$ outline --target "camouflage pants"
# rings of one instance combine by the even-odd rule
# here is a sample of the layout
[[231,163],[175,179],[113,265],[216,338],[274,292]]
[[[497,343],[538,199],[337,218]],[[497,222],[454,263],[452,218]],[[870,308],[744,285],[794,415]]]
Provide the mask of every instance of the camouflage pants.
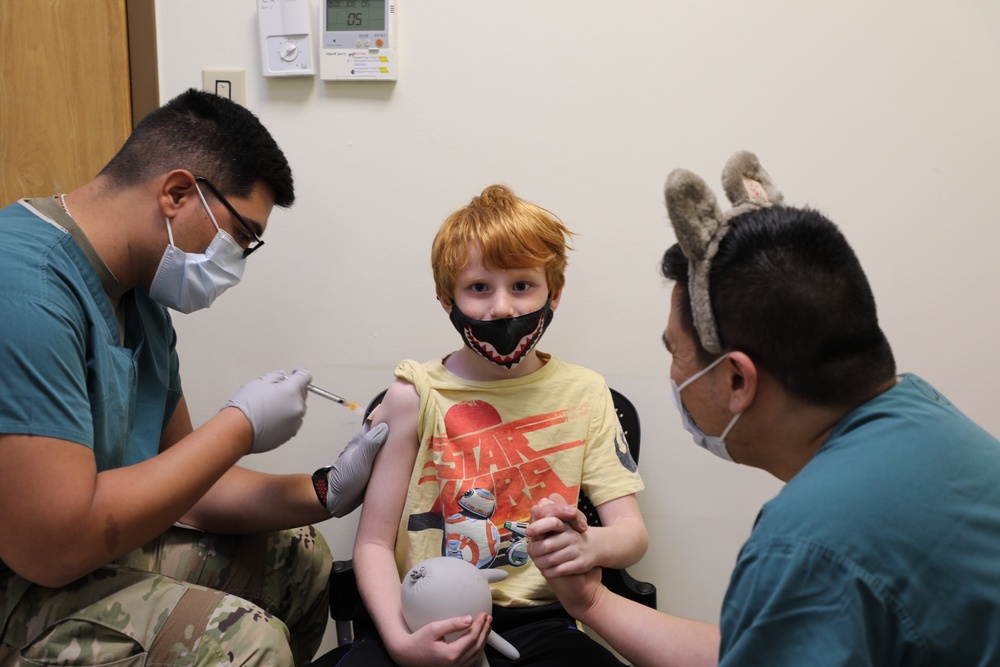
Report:
[[51,589],[33,585],[9,571],[0,575],[0,665],[113,665],[120,667],[163,665],[191,667],[254,665],[286,666],[307,664],[320,645],[328,620],[328,579],[332,558],[324,538],[311,527],[251,536],[220,536],[175,527],[148,545],[61,589]]

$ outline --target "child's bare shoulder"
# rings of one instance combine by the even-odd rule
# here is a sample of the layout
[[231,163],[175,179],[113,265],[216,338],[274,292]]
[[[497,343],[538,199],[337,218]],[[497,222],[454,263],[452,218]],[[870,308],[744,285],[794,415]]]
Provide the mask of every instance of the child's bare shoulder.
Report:
[[389,423],[391,429],[393,425],[416,421],[420,400],[414,385],[402,379],[396,379],[387,389],[382,401],[372,412],[370,418],[373,425],[383,422]]

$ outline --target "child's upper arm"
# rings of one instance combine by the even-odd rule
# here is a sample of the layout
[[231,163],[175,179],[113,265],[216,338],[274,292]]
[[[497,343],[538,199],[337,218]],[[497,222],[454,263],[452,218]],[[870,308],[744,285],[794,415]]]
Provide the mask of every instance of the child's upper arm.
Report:
[[382,402],[372,413],[370,418],[373,426],[383,422],[389,425],[389,433],[376,458],[366,492],[357,538],[359,542],[379,541],[389,547],[393,547],[418,449],[417,423],[420,399],[413,385],[402,380],[396,380],[388,389]]

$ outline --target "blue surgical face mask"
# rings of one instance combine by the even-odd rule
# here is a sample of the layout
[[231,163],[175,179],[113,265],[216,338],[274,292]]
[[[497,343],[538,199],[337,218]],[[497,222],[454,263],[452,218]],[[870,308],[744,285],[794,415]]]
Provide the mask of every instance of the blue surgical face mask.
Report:
[[733,461],[725,444],[725,438],[743,413],[736,414],[720,436],[709,436],[700,430],[683,404],[680,394],[682,390],[707,373],[726,358],[729,354],[724,354],[700,371],[690,377],[679,386],[675,382],[671,377],[670,382],[673,402],[681,414],[683,428],[692,434],[695,443],[719,457],[728,461]]
[[216,235],[204,253],[186,253],[174,245],[169,219],[165,218],[168,232],[169,242],[150,286],[149,296],[160,304],[183,313],[190,313],[210,306],[219,295],[241,280],[245,264],[243,250],[231,236],[220,228],[200,189],[196,183],[196,189],[200,198],[217,230]]

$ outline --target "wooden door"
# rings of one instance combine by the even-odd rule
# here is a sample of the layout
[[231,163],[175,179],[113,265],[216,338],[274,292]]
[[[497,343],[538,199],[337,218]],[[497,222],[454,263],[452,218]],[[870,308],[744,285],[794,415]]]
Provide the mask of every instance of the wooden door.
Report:
[[92,179],[122,145],[132,127],[126,0],[0,0],[0,207],[21,197],[44,196],[69,191]]

